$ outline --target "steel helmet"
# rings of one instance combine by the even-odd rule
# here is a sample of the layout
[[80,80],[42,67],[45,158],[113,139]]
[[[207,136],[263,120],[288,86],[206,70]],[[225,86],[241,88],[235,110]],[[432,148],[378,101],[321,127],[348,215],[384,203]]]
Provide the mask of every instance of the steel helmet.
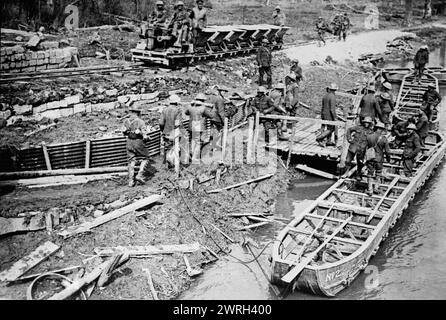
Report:
[[428,50],[429,49],[427,45],[424,45],[420,47],[420,49],[424,49]]
[[177,1],[175,5],[175,7],[179,6],[181,6],[179,5],[184,6],[184,2],[182,1]]
[[181,102],[181,98],[178,95],[174,94],[170,96],[169,99],[169,103],[172,104],[179,104]]
[[372,123],[373,121],[371,117],[367,116],[361,121],[364,123]]
[[298,64],[299,62],[299,60],[297,59],[295,59],[293,60],[292,61],[293,64]]
[[263,39],[262,42],[264,44],[269,44],[269,41],[267,39]]
[[412,129],[410,130],[416,130],[417,129],[415,124],[411,123],[410,123],[407,128],[408,130]]
[[281,10],[281,7],[279,6],[277,6],[276,5],[275,10]]
[[390,94],[386,92],[382,93],[381,93],[380,97],[381,96],[383,99],[388,100],[392,99],[391,98]]
[[375,126],[375,128],[384,129],[385,129],[385,125],[381,122],[378,122]]
[[202,101],[203,101],[203,102],[207,100],[207,98],[205,94],[201,93],[200,93],[196,96],[195,100]]
[[164,2],[159,0],[159,1],[156,2],[156,6],[161,5],[165,6],[164,5]]
[[383,87],[389,90],[393,89],[392,88],[392,86],[389,82],[385,82],[383,85]]
[[339,89],[336,83],[331,83],[329,87],[326,87],[329,89],[335,91]]
[[257,90],[258,93],[266,93],[267,91],[266,87],[262,86],[259,86]]
[[318,19],[322,19],[322,16],[319,16]]
[[368,92],[369,91],[375,92],[376,90],[374,86],[375,85],[369,85],[367,88]]

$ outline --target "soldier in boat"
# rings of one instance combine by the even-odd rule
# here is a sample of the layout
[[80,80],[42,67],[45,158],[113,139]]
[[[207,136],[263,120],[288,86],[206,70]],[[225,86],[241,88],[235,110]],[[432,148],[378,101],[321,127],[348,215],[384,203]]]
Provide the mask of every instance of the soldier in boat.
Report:
[[410,123],[414,123],[415,121],[413,117],[410,118],[406,120],[402,120],[392,126],[392,136],[394,136],[394,139],[392,143],[392,148],[402,148],[402,147],[406,140],[408,136],[408,129],[407,129]]
[[415,123],[417,130],[417,132],[420,138],[420,142],[422,146],[424,146],[426,137],[428,136],[429,128],[429,123],[428,118],[424,111],[420,109],[414,116]]
[[429,83],[428,88],[423,95],[423,101],[422,108],[425,112],[428,118],[429,122],[432,122],[434,110],[435,110],[442,100],[442,98],[438,92],[436,90],[436,85],[433,83]]
[[410,123],[407,128],[408,130],[408,136],[405,142],[405,146],[403,152],[402,161],[403,159],[403,176],[408,177],[412,177],[412,173],[416,157],[421,150],[421,145],[420,138],[416,131],[416,127],[415,124]]

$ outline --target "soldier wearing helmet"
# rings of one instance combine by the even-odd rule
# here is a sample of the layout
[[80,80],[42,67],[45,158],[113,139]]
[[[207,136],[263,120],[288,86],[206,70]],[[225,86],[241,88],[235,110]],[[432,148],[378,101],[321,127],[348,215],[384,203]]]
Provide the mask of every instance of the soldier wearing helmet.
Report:
[[303,73],[302,69],[299,65],[299,61],[298,59],[294,59],[292,62],[290,69],[290,73],[294,73],[296,79],[296,83],[299,84],[303,79]]
[[371,197],[374,192],[377,193],[378,191],[376,183],[381,184],[382,182],[382,175],[384,160],[384,156],[389,163],[390,161],[390,148],[389,143],[386,137],[386,128],[384,124],[378,121],[374,128],[375,132],[372,133],[367,136],[367,149],[373,149],[374,152],[366,152],[366,159],[368,187],[368,193]]
[[[265,84],[270,88],[272,88],[272,69],[271,71],[272,56],[270,48],[268,48],[269,41],[266,39],[262,39],[262,45],[258,49],[256,59],[258,65],[259,73],[259,83],[258,81],[259,86],[263,86]],[[266,75],[266,82],[263,80]]]
[[[122,130],[125,136],[127,137],[126,142],[128,161],[128,168],[129,186],[131,187],[135,186],[135,180],[143,184],[145,183],[144,175],[146,168],[149,164],[149,153],[143,141],[147,138],[147,128],[140,116],[142,111],[140,107],[136,106],[132,106],[130,109],[130,117],[124,121]],[[141,158],[143,159],[140,165],[139,171],[135,179],[135,169],[137,158]]]
[[329,30],[328,24],[327,23],[323,18],[322,16],[319,16],[315,24],[316,30],[318,34],[318,38],[319,42],[318,41],[318,46],[321,46],[323,42],[324,47],[326,44],[326,42],[324,38],[325,32]]
[[418,51],[417,51],[413,61],[415,70],[415,74],[414,83],[416,80],[417,77],[418,79],[418,83],[422,82],[421,81],[421,78],[424,72],[425,67],[429,62],[429,51],[428,46],[424,45],[423,46],[422,45]]
[[408,136],[408,132],[407,128],[410,123],[414,123],[415,121],[413,117],[409,118],[410,119],[400,121],[392,126],[392,136],[394,136],[394,140],[392,143],[392,147],[395,148],[401,148]]
[[340,36],[341,28],[341,22],[342,16],[341,18],[340,14],[336,14],[331,23],[332,27],[333,33],[335,36]]
[[367,89],[367,93],[362,97],[359,107],[359,114],[360,120],[364,119],[366,117],[371,117],[371,118],[374,123],[376,122],[376,118],[382,119],[382,113],[379,105],[375,97],[375,90],[374,86],[370,85]]
[[347,11],[346,13],[345,11],[344,15],[339,18],[340,31],[339,34],[339,40],[344,39],[342,40],[346,41],[347,33],[350,28],[351,24],[350,20],[348,17]]
[[281,10],[280,6],[276,6],[275,10],[272,15],[273,23],[274,25],[281,26],[285,26],[286,18],[285,13]]
[[164,27],[166,23],[167,19],[167,12],[163,1],[157,1],[155,10],[151,13],[150,20],[150,25],[152,25],[156,27]]
[[404,146],[402,159],[403,161],[403,174],[407,177],[411,177],[414,165],[415,159],[418,154],[421,150],[421,145],[420,138],[416,131],[417,127],[412,123],[410,123],[407,128],[408,132],[408,136],[405,142],[405,146]]
[[[180,120],[180,126],[183,124],[181,123],[182,117],[182,109],[180,105],[182,99],[177,95],[175,94],[170,96],[168,101],[169,105],[162,110],[159,122],[161,134],[164,146],[164,154],[163,163],[166,163],[168,159],[167,155],[170,153],[174,144],[175,134],[175,124],[176,120]],[[168,167],[173,167],[174,163],[168,161]]]
[[389,99],[389,103],[392,110],[394,110],[395,106],[395,101],[392,89],[392,85],[388,81],[384,81],[386,82],[382,83],[381,90],[379,90],[383,93],[385,93],[389,94],[390,98]]
[[428,117],[428,121],[432,122],[434,114],[437,109],[438,106],[442,100],[442,99],[441,95],[437,92],[435,83],[431,83],[428,85],[428,89],[424,92],[423,97],[422,109],[423,109]]
[[[325,90],[327,91],[322,100],[321,118],[322,120],[337,121],[336,106],[337,105],[335,92],[338,90],[337,84],[333,83]],[[331,125],[321,125],[321,134],[316,137],[316,140],[320,146],[324,147],[327,145],[333,146],[337,144],[331,141],[332,135],[335,131],[335,126]]]
[[381,121],[383,122],[387,129],[390,129],[390,115],[393,110],[391,102],[391,96],[389,93],[385,92],[381,92],[377,97],[376,95],[376,100],[380,108],[382,116],[381,117]]
[[415,115],[414,116],[415,124],[417,131],[418,136],[419,134],[421,146],[424,146],[426,137],[428,136],[429,128],[429,121],[427,116],[423,110],[419,109]]
[[364,164],[364,159],[367,146],[367,136],[372,133],[372,129],[373,119],[369,116],[365,116],[361,121],[361,125],[357,125],[349,128],[347,130],[346,136],[349,143],[349,146],[346,159],[346,171],[344,177],[346,177],[346,175],[352,166],[352,161],[356,158],[357,167],[356,170],[356,179],[361,181],[362,177],[362,171]]
[[193,36],[194,42],[199,35],[202,31],[203,29],[207,27],[207,9],[202,5],[204,4],[203,0],[197,0],[196,2],[196,6],[192,9],[193,15],[192,25],[193,31]]
[[176,41],[174,45],[176,47],[182,48],[188,44],[190,39],[190,35],[192,26],[192,22],[190,17],[190,13],[186,10],[183,1],[177,1],[174,7],[175,11],[172,19],[169,24],[169,28],[173,37],[175,37]]

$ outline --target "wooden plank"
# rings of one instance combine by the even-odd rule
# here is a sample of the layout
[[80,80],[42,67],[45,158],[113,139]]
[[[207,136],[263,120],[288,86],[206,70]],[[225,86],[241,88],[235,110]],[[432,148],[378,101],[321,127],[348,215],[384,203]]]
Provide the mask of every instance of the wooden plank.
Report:
[[174,135],[174,164],[176,176],[179,177],[180,171],[180,120],[176,118],[175,122]]
[[340,121],[331,121],[314,118],[290,117],[292,116],[271,115],[261,115],[260,117],[264,119],[281,120],[297,121],[302,122],[312,122],[322,124],[338,126],[344,126],[345,124],[344,122]]
[[216,226],[213,224],[210,225],[219,232],[226,238],[231,242],[234,243],[235,241],[220,229]]
[[228,129],[228,119],[226,116],[224,119],[223,133],[222,140],[222,149],[221,162],[223,162],[224,164],[225,158],[227,145]]
[[151,294],[153,298],[153,300],[159,300],[156,290],[155,290],[152,278],[151,273],[149,268],[144,268],[143,270],[147,275],[148,280],[149,288],[151,292]]
[[300,273],[314,258],[320,250],[321,250],[339,233],[352,218],[352,216],[351,216],[345,220],[317,249],[310,253],[308,257],[307,257],[301,262],[297,265],[295,265],[293,269],[290,271],[284,276],[280,279],[286,283],[291,283]]
[[228,186],[224,188],[211,190],[212,191],[207,191],[208,194],[214,193],[218,193],[223,191],[232,189],[238,187],[248,184],[261,181],[262,180],[267,179],[275,175],[273,174],[269,174],[256,178],[243,182],[229,186]]
[[333,180],[338,180],[338,177],[332,174],[309,167],[308,166],[299,164],[295,168],[306,172],[311,174],[319,176],[325,178]]
[[254,138],[253,144],[255,148],[254,153],[255,162],[258,162],[257,155],[257,150],[259,141],[260,125],[260,113],[257,111],[255,115],[255,122],[254,135],[253,140]]
[[106,247],[99,247],[94,249],[95,253],[101,257],[112,256],[121,253],[127,254],[131,257],[135,258],[150,255],[166,254],[181,253],[190,253],[195,252],[200,250],[200,244],[197,242],[195,242],[190,244],[170,245],[141,246],[128,246]]
[[227,215],[229,217],[238,217],[255,216],[269,216],[273,214],[269,213],[232,213]]
[[0,217],[0,235],[6,235],[12,233],[28,231],[36,231],[45,229],[45,222],[43,218],[43,214],[41,213],[37,215],[30,218],[26,217],[12,218],[6,218]]
[[271,223],[272,222],[260,222],[258,223],[242,227],[238,229],[239,231],[248,230],[260,227]]
[[373,218],[378,211],[381,205],[386,199],[387,195],[391,192],[393,188],[399,180],[399,178],[400,177],[396,176],[388,187],[388,188],[385,193],[381,198],[375,207],[375,208],[372,213],[367,220],[367,223],[369,223]]
[[[334,204],[333,210],[339,210],[348,212],[352,212],[355,214],[366,216],[370,216],[372,212],[372,209],[370,208],[359,206],[341,203],[332,202],[328,201],[322,201],[318,202],[318,207],[328,208],[332,206]],[[385,216],[381,214],[374,216],[377,218],[382,218]]]
[[91,150],[91,141],[89,140],[86,141],[85,158],[85,167],[86,169],[90,168]]
[[45,162],[47,169],[48,170],[52,170],[51,163],[48,151],[46,144],[44,144],[43,143],[42,148],[44,155]]
[[[352,244],[355,245],[360,246],[365,242],[362,242],[354,240],[348,238],[334,237],[333,240],[334,241],[342,243]],[[307,235],[311,234],[311,231],[303,230],[291,227],[289,227],[288,230],[294,232],[305,235]]]
[[254,163],[253,154],[253,144],[254,124],[254,120],[251,116],[248,120],[248,133],[247,150],[247,154],[246,156],[247,160],[247,164],[252,164]]
[[47,241],[42,245],[37,248],[27,256],[14,263],[9,269],[4,271],[0,273],[0,281],[12,281],[16,280],[26,272],[36,266],[55,252],[61,247],[49,241]]
[[[317,219],[324,219],[327,221],[338,222],[342,222],[345,220],[340,219],[323,216],[315,214],[308,213],[304,216],[306,216]],[[368,229],[372,229],[372,230],[376,229],[376,226],[374,226],[366,224],[359,223],[351,221],[351,222],[348,223],[348,225],[356,226]],[[334,206],[331,207],[334,209]]]
[[163,198],[159,195],[153,195],[146,198],[137,201],[131,204],[126,206],[107,214],[93,220],[94,221],[84,223],[80,225],[69,230],[64,231],[59,233],[60,236],[67,238],[72,236],[90,231],[91,229],[118,218],[123,216],[129,213],[159,201]]

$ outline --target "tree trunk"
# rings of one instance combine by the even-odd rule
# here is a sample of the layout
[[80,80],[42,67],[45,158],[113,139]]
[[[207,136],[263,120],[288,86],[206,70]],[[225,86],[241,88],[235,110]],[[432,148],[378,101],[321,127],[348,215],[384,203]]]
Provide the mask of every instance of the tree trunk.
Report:
[[412,25],[413,11],[413,0],[405,0],[405,22],[406,26],[410,26]]

